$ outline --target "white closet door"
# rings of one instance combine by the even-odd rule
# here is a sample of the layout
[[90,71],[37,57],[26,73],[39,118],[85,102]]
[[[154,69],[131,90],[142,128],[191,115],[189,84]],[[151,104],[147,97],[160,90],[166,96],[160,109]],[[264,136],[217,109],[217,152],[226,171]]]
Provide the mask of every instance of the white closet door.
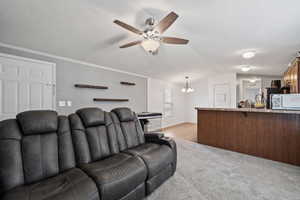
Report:
[[214,107],[219,108],[230,108],[231,103],[230,94],[230,88],[229,84],[215,84],[214,87]]
[[0,120],[10,118],[14,118],[17,113],[28,110],[45,109],[55,109],[55,84],[55,64],[51,63],[18,57],[4,54],[0,54]]

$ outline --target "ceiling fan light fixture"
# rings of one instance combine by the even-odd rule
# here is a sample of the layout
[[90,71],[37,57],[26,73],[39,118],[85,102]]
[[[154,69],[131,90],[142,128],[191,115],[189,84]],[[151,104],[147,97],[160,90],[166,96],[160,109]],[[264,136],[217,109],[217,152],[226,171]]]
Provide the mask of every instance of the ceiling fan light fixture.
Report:
[[146,28],[146,29],[142,31],[138,29],[119,20],[114,20],[114,23],[125,29],[142,37],[143,37],[143,40],[140,40],[128,43],[120,46],[120,48],[126,48],[141,44],[141,45],[144,49],[146,51],[153,55],[156,55],[161,44],[162,43],[178,45],[184,45],[188,44],[189,40],[173,37],[165,37],[161,35],[176,21],[176,20],[179,16],[174,12],[171,12],[165,17],[160,21],[156,23],[154,18],[152,17],[147,19],[145,23],[147,27]]
[[146,51],[152,54],[156,52],[160,46],[160,42],[155,40],[143,40],[143,43],[142,41],[141,45],[145,51]]

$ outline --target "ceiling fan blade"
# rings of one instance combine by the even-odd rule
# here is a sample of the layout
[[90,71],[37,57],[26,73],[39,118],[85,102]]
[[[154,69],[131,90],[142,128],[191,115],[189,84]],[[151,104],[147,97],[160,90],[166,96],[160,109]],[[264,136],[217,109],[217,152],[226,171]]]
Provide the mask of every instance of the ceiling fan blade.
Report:
[[139,35],[143,34],[143,32],[125,23],[118,20],[114,20],[114,23],[130,31]]
[[121,48],[125,48],[129,47],[140,44],[142,41],[136,41],[132,42],[125,44],[119,47]]
[[155,28],[155,29],[159,31],[160,33],[161,34],[167,30],[175,21],[179,16],[174,12],[169,13],[165,18],[163,18]]
[[171,37],[162,37],[161,40],[163,43],[174,44],[186,44],[190,41],[188,40],[179,38]]

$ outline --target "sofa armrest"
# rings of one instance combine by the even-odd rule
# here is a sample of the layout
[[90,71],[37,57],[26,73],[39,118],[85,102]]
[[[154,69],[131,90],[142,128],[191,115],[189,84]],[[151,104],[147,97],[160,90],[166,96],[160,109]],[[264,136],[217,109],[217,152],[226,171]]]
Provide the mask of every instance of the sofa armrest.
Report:
[[160,138],[157,142],[156,140],[156,143],[163,144],[168,146],[172,149],[175,149],[176,151],[176,144],[174,140],[172,138],[168,137],[164,137]]
[[168,146],[173,149],[176,149],[176,145],[175,141],[171,138],[169,137],[165,137],[163,133],[151,132],[153,133],[146,133],[145,136],[146,142],[150,142],[159,144],[163,144]]
[[177,148],[176,143],[173,139],[169,137],[165,137],[162,133],[152,133],[148,134],[145,134],[146,143],[147,142],[155,143],[160,145],[164,145],[169,146],[173,153],[173,157],[172,168],[173,168],[172,173],[173,174],[175,173],[177,165]]
[[164,134],[162,133],[153,132],[151,133],[146,133],[144,134],[145,136],[146,141],[157,140],[164,137]]

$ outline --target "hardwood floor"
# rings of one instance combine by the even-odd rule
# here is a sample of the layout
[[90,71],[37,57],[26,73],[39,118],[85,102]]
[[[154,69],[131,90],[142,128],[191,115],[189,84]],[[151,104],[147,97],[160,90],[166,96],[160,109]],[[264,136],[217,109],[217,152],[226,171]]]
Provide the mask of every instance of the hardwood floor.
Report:
[[171,137],[183,139],[195,142],[197,142],[197,124],[195,123],[183,123],[174,126],[162,129],[162,133],[163,131],[167,137]]

